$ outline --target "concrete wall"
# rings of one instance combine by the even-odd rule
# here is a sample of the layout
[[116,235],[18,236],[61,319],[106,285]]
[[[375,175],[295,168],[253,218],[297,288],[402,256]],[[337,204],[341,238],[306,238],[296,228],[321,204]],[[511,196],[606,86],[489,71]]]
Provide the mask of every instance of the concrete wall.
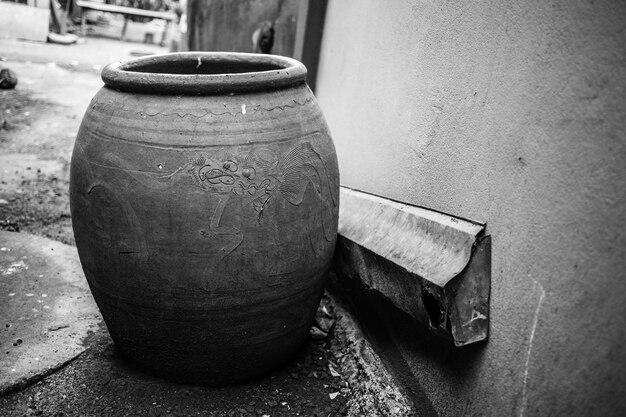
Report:
[[389,198],[483,222],[493,238],[491,324],[489,342],[465,364],[426,355],[428,338],[409,343],[398,338],[398,349],[437,412],[444,415],[616,415],[626,412],[626,19],[626,2],[569,0],[504,2],[488,1],[333,0],[328,5],[316,92],[336,142],[343,185]]

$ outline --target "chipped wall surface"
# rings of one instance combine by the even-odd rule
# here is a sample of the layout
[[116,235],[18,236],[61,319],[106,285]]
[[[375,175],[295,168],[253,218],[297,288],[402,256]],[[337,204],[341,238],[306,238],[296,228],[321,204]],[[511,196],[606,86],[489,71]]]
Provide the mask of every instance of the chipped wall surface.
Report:
[[398,339],[398,349],[435,408],[441,415],[614,415],[626,410],[626,296],[626,212],[626,2],[576,0],[500,2],[496,0],[468,2],[336,0],[328,4],[316,91],[337,146],[343,186],[485,223],[492,238],[492,285],[490,341],[463,369],[450,369],[445,361],[426,354],[428,339],[408,344]]

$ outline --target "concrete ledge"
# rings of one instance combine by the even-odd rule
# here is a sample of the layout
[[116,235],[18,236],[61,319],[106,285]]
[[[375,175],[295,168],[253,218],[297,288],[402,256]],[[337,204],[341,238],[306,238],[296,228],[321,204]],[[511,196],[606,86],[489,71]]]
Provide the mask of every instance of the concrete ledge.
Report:
[[342,279],[357,280],[368,290],[378,292],[395,306],[426,325],[433,333],[453,340],[457,347],[487,339],[488,333],[490,274],[490,237],[480,237],[484,232],[484,225],[421,208],[400,203],[342,187],[338,239],[335,260],[335,268]]
[[85,342],[101,323],[102,319],[89,290],[80,265],[76,248],[59,242],[25,233],[0,231],[0,313],[2,328],[0,332],[0,345],[2,357],[0,364],[0,395],[15,391],[39,380],[67,364],[84,352],[87,347]]

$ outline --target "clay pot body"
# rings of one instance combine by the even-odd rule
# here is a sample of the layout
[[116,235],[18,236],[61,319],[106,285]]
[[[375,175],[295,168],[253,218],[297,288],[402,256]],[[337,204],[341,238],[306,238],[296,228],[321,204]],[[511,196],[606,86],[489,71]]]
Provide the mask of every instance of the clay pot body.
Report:
[[265,55],[212,53],[182,53],[142,58],[108,67],[102,72],[105,85],[93,99],[83,119],[72,156],[70,179],[70,196],[73,227],[81,262],[92,292],[119,352],[135,365],[156,374],[184,382],[213,385],[236,382],[262,374],[288,360],[305,341],[322,293],[334,248],[337,229],[339,176],[335,151],[324,119],[313,95],[305,83],[306,70],[297,60]]

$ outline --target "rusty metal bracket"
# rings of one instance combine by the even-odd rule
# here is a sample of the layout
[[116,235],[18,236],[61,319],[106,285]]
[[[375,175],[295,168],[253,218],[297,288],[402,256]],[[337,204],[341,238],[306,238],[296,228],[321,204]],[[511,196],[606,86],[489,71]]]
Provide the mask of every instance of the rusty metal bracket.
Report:
[[435,334],[453,340],[457,347],[487,339],[489,323],[489,305],[491,266],[491,236],[484,236],[485,225],[426,209],[401,203],[347,188],[342,186],[339,222],[339,233],[335,261],[335,268],[343,279],[359,279],[365,288],[379,293],[397,307],[426,325]]

